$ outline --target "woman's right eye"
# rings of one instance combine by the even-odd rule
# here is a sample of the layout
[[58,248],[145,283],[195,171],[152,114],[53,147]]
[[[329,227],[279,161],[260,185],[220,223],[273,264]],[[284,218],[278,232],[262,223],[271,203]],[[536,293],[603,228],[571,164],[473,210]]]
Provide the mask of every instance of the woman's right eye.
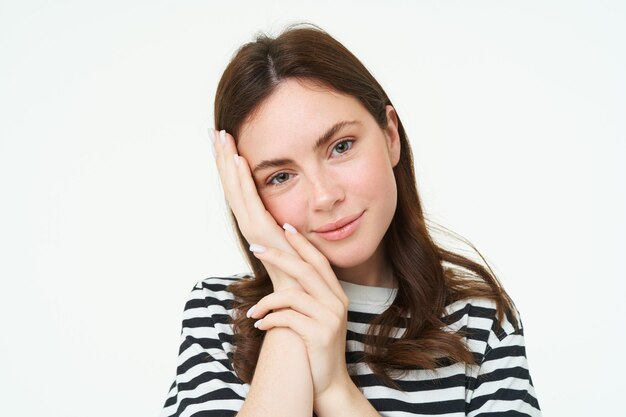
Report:
[[281,172],[271,177],[268,182],[268,185],[280,185],[288,180],[290,176],[290,174],[283,172]]

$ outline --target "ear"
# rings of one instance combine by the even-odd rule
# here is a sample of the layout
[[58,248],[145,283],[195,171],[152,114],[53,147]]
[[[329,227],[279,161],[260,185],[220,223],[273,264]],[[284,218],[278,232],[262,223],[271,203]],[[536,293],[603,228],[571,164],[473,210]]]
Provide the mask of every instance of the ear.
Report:
[[388,153],[392,167],[394,167],[398,164],[400,157],[401,148],[401,144],[399,135],[398,130],[398,118],[394,108],[390,105],[386,105],[387,124],[387,128],[385,129],[385,133],[387,140]]

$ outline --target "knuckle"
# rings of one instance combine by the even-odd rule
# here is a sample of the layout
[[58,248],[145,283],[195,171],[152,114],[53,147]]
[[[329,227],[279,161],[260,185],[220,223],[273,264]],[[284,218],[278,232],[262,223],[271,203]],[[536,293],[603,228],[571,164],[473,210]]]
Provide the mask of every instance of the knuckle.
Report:
[[326,256],[322,255],[320,251],[320,264],[321,270],[325,271],[327,273],[331,276],[334,277],[335,275],[333,271],[330,263]]
[[266,298],[263,298],[255,305],[254,310],[255,314],[258,315],[260,311],[261,312],[265,312],[266,311],[268,307],[267,306],[268,302],[267,302]]
[[342,324],[342,320],[338,317],[333,315],[332,319],[331,320],[331,327],[334,329],[338,329],[340,328]]
[[279,250],[274,247],[270,246],[266,248],[266,254],[270,256],[271,258],[267,260],[271,263],[279,265],[281,264],[283,259],[284,259],[284,254]]
[[324,328],[324,333],[328,331],[332,334],[334,334],[341,326],[341,321],[339,317],[333,312],[332,311],[328,311],[324,320],[325,323]]
[[277,312],[271,311],[262,318],[264,323],[269,323],[273,324],[275,320]]
[[320,342],[324,345],[329,345],[332,343],[333,337],[332,333],[329,331],[327,330],[320,333],[319,338]]
[[268,222],[261,222],[258,226],[260,233],[266,236],[268,236],[271,230],[271,229],[267,223]]
[[335,302],[333,302],[333,307],[332,305],[333,311],[337,314],[341,314],[342,316],[345,310],[345,305],[342,301],[338,300]]
[[290,288],[286,290],[285,291],[285,295],[288,300],[298,299],[302,297],[303,293],[304,292],[296,288]]
[[316,270],[311,264],[307,263],[305,267],[307,275],[311,275],[316,274]]

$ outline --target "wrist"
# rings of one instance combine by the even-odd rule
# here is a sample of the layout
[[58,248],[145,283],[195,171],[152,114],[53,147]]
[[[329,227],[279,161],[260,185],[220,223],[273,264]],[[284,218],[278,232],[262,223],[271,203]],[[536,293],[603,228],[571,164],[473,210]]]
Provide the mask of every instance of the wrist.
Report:
[[324,392],[314,398],[314,411],[318,417],[333,416],[339,416],[338,411],[338,404],[353,404],[360,397],[364,396],[348,376],[348,379],[337,385],[328,387]]
[[355,416],[364,417],[381,417],[379,413],[348,376],[348,380],[334,387],[330,387],[322,394],[314,398],[314,411],[318,417],[351,417]]

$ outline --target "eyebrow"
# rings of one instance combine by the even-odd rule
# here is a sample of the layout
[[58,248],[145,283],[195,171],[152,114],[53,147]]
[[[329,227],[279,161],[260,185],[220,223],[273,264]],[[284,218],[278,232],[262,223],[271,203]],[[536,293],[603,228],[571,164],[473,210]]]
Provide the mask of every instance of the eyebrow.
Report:
[[[335,134],[345,127],[351,125],[359,125],[362,123],[356,120],[348,121],[343,120],[336,123],[324,132],[316,141],[312,149],[315,152],[322,147],[333,138]],[[261,161],[252,171],[253,175],[259,171],[273,167],[276,167],[289,164],[295,162],[291,159],[287,158],[277,158],[273,159]]]

